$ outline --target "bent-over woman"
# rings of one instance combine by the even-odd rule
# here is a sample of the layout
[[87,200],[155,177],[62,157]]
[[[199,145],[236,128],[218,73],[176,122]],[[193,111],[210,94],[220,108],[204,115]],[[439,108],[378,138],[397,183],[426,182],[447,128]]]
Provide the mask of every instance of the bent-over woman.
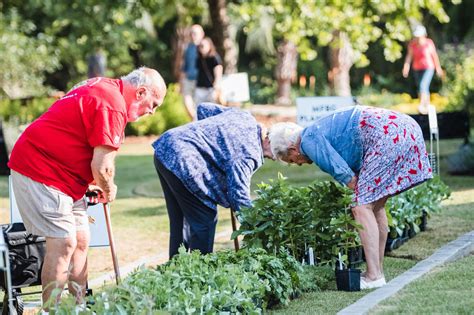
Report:
[[203,254],[212,252],[217,218],[217,204],[238,212],[242,206],[251,207],[250,192],[250,182],[252,174],[264,163],[264,157],[272,158],[268,138],[262,136],[262,129],[253,116],[249,112],[234,108],[228,108],[210,103],[199,104],[197,110],[197,121],[169,130],[153,143],[155,165],[164,192],[170,223],[170,241],[169,252],[170,258],[177,254],[180,245],[184,244],[187,249],[198,250]]
[[387,218],[384,207],[388,198],[432,178],[432,174],[421,130],[418,124],[409,116],[389,110],[364,106],[355,106],[342,109],[320,119],[305,129],[293,123],[277,123],[270,128],[269,135],[272,153],[276,158],[289,163],[303,164],[313,162],[339,182],[354,190],[353,205],[352,212],[356,221],[364,227],[359,231],[367,263],[367,270],[361,277],[361,289],[381,287],[386,283],[383,271],[383,259],[388,230]]

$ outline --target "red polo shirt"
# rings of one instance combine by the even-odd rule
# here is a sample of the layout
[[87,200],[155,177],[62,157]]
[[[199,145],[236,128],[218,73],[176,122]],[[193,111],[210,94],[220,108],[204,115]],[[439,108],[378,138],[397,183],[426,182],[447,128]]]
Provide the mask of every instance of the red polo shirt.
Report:
[[12,151],[9,163],[10,168],[36,181],[56,188],[76,200],[82,197],[93,179],[91,168],[94,147],[104,145],[117,150],[123,141],[124,131],[127,121],[127,115],[126,102],[123,95],[123,84],[121,80],[102,78],[93,78],[85,82],[54,103],[47,111],[30,125],[22,134],[16,143]]

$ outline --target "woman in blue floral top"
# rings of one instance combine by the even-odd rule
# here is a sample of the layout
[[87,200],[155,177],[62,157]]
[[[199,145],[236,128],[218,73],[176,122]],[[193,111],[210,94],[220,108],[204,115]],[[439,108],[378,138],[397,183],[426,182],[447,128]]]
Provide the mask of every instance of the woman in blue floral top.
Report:
[[389,110],[364,106],[356,106],[342,109],[319,119],[314,124],[304,128],[292,123],[283,123],[272,125],[269,134],[272,151],[275,157],[289,163],[303,164],[313,162],[339,182],[354,190],[354,204],[352,210],[355,220],[363,227],[359,232],[364,249],[368,270],[361,276],[361,290],[383,286],[385,282],[383,270],[383,259],[388,230],[387,218],[384,207],[388,198],[406,190],[431,178],[432,174],[421,130],[418,124],[409,116]]
[[248,112],[235,108],[228,108],[210,103],[202,103],[197,108],[197,121],[169,130],[153,143],[155,165],[164,193],[170,220],[170,243],[169,252],[170,258],[178,253],[178,249],[181,244],[192,250],[198,249],[203,254],[212,252],[217,218],[217,205],[239,211],[241,207],[251,207],[250,190],[250,182],[252,174],[264,163],[264,157],[272,158],[268,138],[262,136],[262,129],[253,116]]

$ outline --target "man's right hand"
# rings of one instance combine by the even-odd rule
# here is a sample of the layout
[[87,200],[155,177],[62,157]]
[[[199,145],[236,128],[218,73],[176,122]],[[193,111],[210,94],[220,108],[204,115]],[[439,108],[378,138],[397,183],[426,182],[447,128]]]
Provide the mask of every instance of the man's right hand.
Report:
[[118,190],[117,185],[114,184],[110,187],[110,191],[108,195],[107,196],[107,202],[111,202],[115,200],[116,198],[117,190],[117,188]]

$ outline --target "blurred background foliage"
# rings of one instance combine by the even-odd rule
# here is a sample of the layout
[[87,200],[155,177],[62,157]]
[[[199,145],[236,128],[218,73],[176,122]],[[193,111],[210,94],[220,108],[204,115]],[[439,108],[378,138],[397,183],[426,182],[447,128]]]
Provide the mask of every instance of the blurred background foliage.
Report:
[[[21,122],[34,118],[53,102],[44,96],[55,90],[65,91],[87,76],[87,57],[98,47],[103,49],[107,58],[107,76],[118,77],[137,67],[144,65],[158,69],[169,84],[177,82],[178,57],[183,48],[186,28],[195,23],[202,24],[207,34],[221,43],[217,49],[225,55],[228,49],[220,37],[233,42],[237,52],[237,70],[249,73],[251,104],[275,104],[279,96],[281,84],[290,84],[289,97],[328,95],[337,94],[329,79],[334,62],[331,58],[338,45],[337,35],[344,31],[355,55],[347,69],[351,93],[365,103],[375,105],[410,107],[416,103],[416,91],[412,80],[402,78],[401,72],[406,45],[411,36],[410,29],[414,21],[423,23],[437,47],[446,76],[445,81],[435,78],[432,84],[432,102],[444,110],[454,110],[473,107],[473,50],[471,42],[474,38],[474,1],[438,0],[410,1],[402,8],[398,2],[388,0],[355,2],[327,0],[310,1],[296,0],[289,1],[271,0],[259,1],[227,0],[143,0],[139,1],[117,0],[23,0],[1,0],[0,8],[0,112],[5,120],[16,115]],[[172,85],[166,102],[171,108],[163,107],[155,117],[150,117],[130,126],[128,132],[134,134],[156,133],[187,121],[182,105],[178,86]],[[279,52],[280,44],[286,41],[293,41],[297,51],[294,72],[287,76],[283,76],[285,55]],[[216,18],[220,13],[226,15],[220,21]]]

